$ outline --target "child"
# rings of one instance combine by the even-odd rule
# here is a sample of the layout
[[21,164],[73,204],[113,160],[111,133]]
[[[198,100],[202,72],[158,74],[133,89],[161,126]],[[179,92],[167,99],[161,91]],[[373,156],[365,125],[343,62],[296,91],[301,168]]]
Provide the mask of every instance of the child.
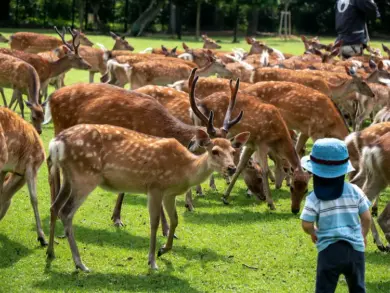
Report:
[[306,199],[305,206],[301,216],[303,230],[311,236],[312,241],[316,244],[318,251],[316,286],[316,293],[324,292],[328,293],[335,291],[340,274],[344,274],[349,288],[349,292],[357,293],[365,292],[365,259],[364,252],[366,244],[366,237],[370,227],[371,217],[369,209],[370,203],[358,186],[344,182],[345,174],[355,170],[350,163],[347,147],[343,141],[331,138],[318,139],[313,146],[310,156],[303,157],[301,161],[304,168],[313,174],[313,182],[314,190]]

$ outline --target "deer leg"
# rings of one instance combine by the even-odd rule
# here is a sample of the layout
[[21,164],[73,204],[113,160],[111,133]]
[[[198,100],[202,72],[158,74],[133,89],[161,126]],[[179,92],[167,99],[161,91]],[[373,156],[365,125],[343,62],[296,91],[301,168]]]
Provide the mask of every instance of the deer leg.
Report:
[[355,127],[355,131],[359,131],[361,128],[364,121],[366,117],[370,115],[370,114],[373,110],[374,105],[373,102],[367,102],[366,107],[363,107],[362,111],[359,115],[358,113],[356,117]]
[[168,238],[166,243],[158,252],[158,257],[166,253],[172,249],[173,242],[175,230],[178,224],[178,217],[176,209],[176,197],[174,196],[165,196],[163,199],[164,206],[167,212],[168,216],[170,220],[170,224]]
[[371,225],[371,231],[374,241],[374,242],[377,246],[380,251],[384,251],[385,249],[385,247],[380,238],[378,231],[376,227],[375,222],[376,221],[372,220]]
[[[70,185],[71,193],[67,196],[66,192],[60,192],[56,200],[58,200],[59,204],[63,201],[66,203],[59,209],[58,215],[62,222],[64,226],[65,234],[68,240],[69,245],[71,249],[73,261],[74,261],[76,268],[81,270],[85,272],[89,272],[89,268],[85,266],[81,260],[80,254],[75,240],[73,228],[73,219],[74,215],[78,209],[84,201],[90,192],[94,190],[98,184],[99,180],[97,177],[83,178],[87,179],[82,182],[76,182],[76,180],[71,180]],[[69,180],[65,176],[64,181]]]
[[309,138],[310,137],[306,134],[302,133],[300,133],[297,141],[296,146],[295,148],[297,153],[300,154],[305,146],[306,143]]
[[23,119],[25,118],[24,113],[24,102],[22,97],[22,93],[19,93],[17,97],[18,102],[21,113],[21,115]]
[[0,220],[4,217],[10,205],[11,201],[12,198],[17,191],[22,188],[25,183],[25,179],[24,176],[20,176],[15,174],[11,174],[7,179],[3,185],[2,190],[1,202],[0,211]]
[[16,90],[14,89],[11,99],[9,106],[10,109],[12,109],[12,107],[14,104],[15,103],[16,103],[14,109],[13,109],[15,112],[15,109],[18,103],[17,98],[17,92],[15,92]]
[[124,197],[124,193],[119,193],[117,199],[114,209],[111,219],[112,220],[113,220],[115,226],[118,227],[124,226],[123,222],[121,220],[121,211]]
[[200,184],[196,186],[196,192],[197,196],[202,197],[204,197],[203,190],[202,191],[202,187]]
[[160,215],[162,204],[162,195],[156,192],[148,192],[148,205],[150,220],[150,227],[151,231],[150,242],[150,247],[148,261],[148,265],[153,269],[158,269],[156,262],[156,236],[159,224],[160,219]]
[[275,210],[276,209],[272,198],[268,180],[268,173],[269,173],[267,157],[267,151],[265,150],[258,150],[256,153],[260,166],[262,169],[262,178],[264,193],[268,206],[271,210]]
[[3,101],[4,107],[9,107],[7,105],[7,101],[5,96],[4,89],[2,88],[0,88],[0,93],[2,97]]
[[27,185],[29,190],[30,197],[30,201],[33,208],[36,224],[37,233],[38,237],[38,241],[40,242],[41,246],[46,246],[47,244],[44,233],[42,228],[41,223],[38,207],[37,193],[36,188],[36,175],[37,174],[32,171],[28,171],[25,176],[26,176]]
[[[385,236],[388,243],[390,243],[390,203],[388,203],[385,208],[381,214],[378,218],[378,223],[384,233]],[[390,246],[389,244],[386,248],[386,251],[390,251]]]
[[161,220],[162,229],[162,233],[164,237],[168,236],[169,231],[169,227],[165,214],[163,206],[161,206],[160,218]]
[[231,179],[231,181],[229,185],[222,198],[222,200],[225,204],[229,204],[228,199],[233,188],[239,176],[246,166],[250,158],[254,152],[253,148],[247,147],[246,147],[243,152],[240,159],[237,169],[235,173]]
[[378,207],[379,197],[376,197],[378,198],[374,201],[371,211],[371,213],[373,217],[377,217],[378,215]]
[[209,185],[210,189],[216,191],[217,189],[217,188],[215,184],[215,178],[213,174],[210,176],[210,178]]
[[185,207],[186,207],[188,211],[193,211],[194,209],[192,195],[192,191],[193,190],[189,189],[186,194],[185,197]]
[[[276,189],[280,189],[282,186],[283,181],[285,177],[285,173],[283,167],[283,161],[280,157],[275,154],[273,157],[275,158],[275,187]],[[268,169],[269,171],[269,168]]]
[[89,83],[93,83],[94,82],[94,78],[95,72],[91,71],[89,71]]

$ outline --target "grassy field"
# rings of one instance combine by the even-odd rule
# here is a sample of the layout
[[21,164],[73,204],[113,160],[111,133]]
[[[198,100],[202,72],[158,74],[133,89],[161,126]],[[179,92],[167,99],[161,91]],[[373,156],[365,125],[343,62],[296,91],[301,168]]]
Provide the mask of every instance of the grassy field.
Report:
[[[83,261],[93,271],[88,274],[75,272],[67,239],[56,239],[59,243],[55,248],[57,257],[49,268],[46,264],[45,249],[41,248],[36,240],[34,219],[26,186],[16,194],[7,215],[0,223],[0,292],[152,292],[313,292],[315,283],[316,250],[309,237],[301,230],[299,217],[291,214],[289,189],[285,186],[278,191],[271,187],[277,210],[270,212],[265,204],[256,204],[253,199],[245,198],[245,187],[241,179],[232,192],[232,205],[226,206],[219,199],[226,186],[222,178],[217,179],[218,192],[210,191],[205,183],[206,198],[195,198],[195,212],[188,212],[184,207],[184,196],[178,197],[179,225],[176,232],[179,239],[174,241],[173,251],[157,259],[160,269],[154,272],[148,270],[147,259],[149,244],[149,222],[145,195],[131,195],[124,197],[123,220],[127,226],[118,229],[112,225],[110,219],[116,196],[100,189],[95,190],[76,214],[74,222],[76,238]],[[366,254],[366,278],[368,292],[390,292],[389,255],[379,252],[369,236],[369,243]],[[47,179],[47,170],[44,165],[40,171],[38,181],[39,208],[46,236],[49,230],[49,191]],[[162,43],[169,47],[180,45],[178,41],[154,38],[129,39],[138,52],[147,47],[159,47]],[[303,53],[303,44],[297,41],[284,42],[277,39],[264,39],[268,44],[284,52]],[[72,71],[67,75],[66,84],[88,81],[88,72]],[[53,136],[53,125],[44,126],[42,138],[46,147]],[[114,42],[108,36],[91,36],[92,41],[102,43],[109,49]],[[242,40],[240,44],[230,44],[227,39],[222,39],[223,50],[237,47],[250,48]],[[337,292],[348,292],[345,281],[341,278]],[[388,189],[381,199],[380,209],[390,198]],[[158,246],[163,245],[166,239],[158,232]],[[58,221],[56,235],[63,234],[62,225]],[[188,45],[198,47],[202,45],[187,38]],[[12,31],[0,30],[7,35]],[[252,270],[244,265],[258,268]],[[6,90],[7,97],[12,91]],[[381,43],[375,42],[374,47]]]

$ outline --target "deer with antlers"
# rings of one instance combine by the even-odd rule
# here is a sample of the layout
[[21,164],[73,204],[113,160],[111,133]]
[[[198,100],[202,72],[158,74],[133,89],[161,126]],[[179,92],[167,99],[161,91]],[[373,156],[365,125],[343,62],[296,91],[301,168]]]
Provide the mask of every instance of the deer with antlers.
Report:
[[[309,178],[308,174],[304,172],[301,167],[299,157],[294,148],[289,131],[278,109],[274,106],[262,102],[254,96],[241,91],[237,93],[236,106],[241,109],[246,113],[240,124],[230,131],[233,136],[236,132],[247,131],[251,132],[251,137],[246,146],[239,163],[236,173],[233,177],[227,190],[224,197],[224,201],[226,204],[229,195],[238,177],[252,155],[255,154],[256,161],[259,162],[262,172],[262,179],[264,190],[264,195],[268,205],[272,209],[276,209],[270,193],[268,182],[268,177],[269,173],[267,159],[268,152],[272,149],[276,163],[276,168],[279,168],[276,173],[280,176],[276,180],[276,184],[280,186],[283,180],[284,176],[282,160],[286,159],[294,170],[291,188],[291,209],[293,213],[298,213],[300,209],[300,204],[306,192]],[[207,122],[207,116],[210,112],[214,114],[215,123],[219,126],[222,122],[222,113],[228,106],[228,94],[225,92],[217,92],[197,102],[199,107],[192,107],[194,121],[196,125],[205,125]],[[231,86],[231,92],[237,91]],[[233,112],[234,116],[237,111]]]
[[[39,77],[33,66],[22,60],[13,56],[7,55],[0,53],[0,88],[10,88],[17,92],[27,95],[28,99],[25,103],[31,110],[31,119],[32,123],[40,135],[41,131],[42,133],[41,126],[44,116],[42,107],[39,102],[39,96],[40,84]],[[20,103],[22,111],[22,115],[24,118],[23,103],[21,99]]]
[[[18,32],[10,35],[10,45],[11,49],[23,51],[30,53],[38,53],[53,50],[63,45],[64,40],[59,40],[58,38],[37,33],[25,32]],[[81,32],[77,30],[73,30],[71,33],[79,35],[79,39],[81,44],[85,46],[93,46],[93,43]],[[73,41],[73,39],[67,42],[70,46]]]
[[8,109],[1,107],[0,110],[0,206],[0,220],[5,216],[10,206],[12,197],[27,183],[31,204],[34,211],[38,240],[42,246],[47,245],[41,223],[38,207],[37,192],[36,183],[38,170],[44,161],[45,157],[44,146],[38,134],[35,129],[16,114]]
[[[79,40],[78,34],[74,34],[73,37],[72,45],[70,45],[64,40],[65,34],[65,29],[61,34],[55,26],[56,31],[64,42],[64,49],[63,49],[65,53],[63,57],[58,59],[57,61],[51,62],[40,56],[36,54],[23,52],[24,51],[12,50],[4,48],[0,48],[0,53],[14,56],[32,65],[38,73],[40,80],[42,95],[47,99],[47,89],[50,79],[58,76],[68,71],[72,68],[81,69],[88,69],[92,67],[89,64],[79,56],[78,49],[80,45]],[[16,97],[18,101],[21,99]]]

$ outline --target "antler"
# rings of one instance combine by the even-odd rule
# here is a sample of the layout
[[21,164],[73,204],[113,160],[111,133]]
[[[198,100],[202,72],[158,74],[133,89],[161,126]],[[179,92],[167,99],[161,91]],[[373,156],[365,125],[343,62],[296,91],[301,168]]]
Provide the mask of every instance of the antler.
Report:
[[[208,119],[199,109],[196,103],[195,96],[195,88],[199,77],[197,75],[193,80],[191,87],[190,96],[190,100],[191,108],[195,115],[206,125],[207,125],[207,133],[211,136],[216,136],[216,130],[213,125],[214,115],[213,111],[210,112],[210,115]],[[195,73],[193,69],[193,73],[195,76]]]
[[196,72],[198,68],[194,67],[196,68],[193,68],[189,77],[188,82],[188,87],[191,88],[192,88],[192,87],[194,80]]
[[81,34],[77,31],[76,34],[69,26],[68,29],[68,30],[72,36],[72,42],[75,54],[78,55],[78,49],[80,45],[79,35]]
[[73,51],[73,49],[71,45],[69,45],[69,43],[65,41],[65,37],[66,31],[65,27],[63,27],[63,31],[62,33],[60,32],[59,31],[55,25],[54,28],[57,33],[60,37],[64,45],[72,51]]
[[239,89],[240,80],[238,79],[237,79],[235,87],[233,87],[233,82],[231,79],[230,82],[231,98],[224,120],[222,130],[226,133],[228,133],[229,129],[239,122],[242,119],[243,115],[243,111],[240,111],[239,115],[234,119],[230,121],[232,113],[235,106],[237,94]]

